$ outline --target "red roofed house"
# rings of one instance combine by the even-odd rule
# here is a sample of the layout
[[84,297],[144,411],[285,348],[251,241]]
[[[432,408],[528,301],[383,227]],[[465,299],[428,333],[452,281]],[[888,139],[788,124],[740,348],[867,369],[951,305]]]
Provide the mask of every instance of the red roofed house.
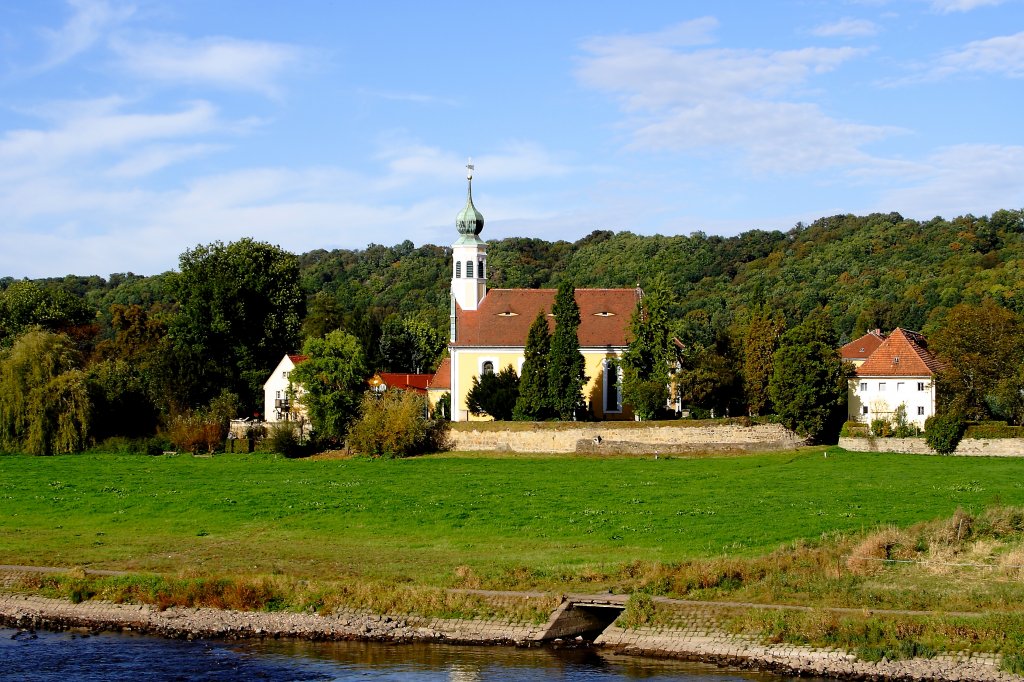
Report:
[[850,362],[858,367],[864,363],[870,356],[884,341],[885,337],[879,329],[875,329],[844,345],[840,350],[841,356],[844,361]]
[[450,392],[451,386],[451,362],[450,357],[444,357],[437,370],[431,379],[427,387],[428,399],[431,409],[434,410],[442,396]]
[[[486,373],[498,372],[510,364],[517,373],[521,372],[528,330],[538,313],[543,310],[549,317],[549,327],[554,330],[554,320],[551,315],[556,289],[503,289],[487,290],[486,244],[478,237],[485,221],[472,202],[472,168],[470,164],[467,206],[457,215],[456,224],[460,237],[453,246],[452,294],[450,332],[450,375],[448,385],[451,390],[453,421],[487,419],[469,414],[465,400],[474,378]],[[632,419],[632,412],[622,406],[619,371],[616,361],[625,350],[629,341],[629,321],[641,293],[639,289],[576,289],[575,294],[581,317],[578,335],[588,383],[583,390],[584,399],[597,419]]]
[[427,395],[428,386],[434,375],[428,374],[390,373],[381,372],[376,374],[374,378],[379,380],[378,385],[382,391],[390,389],[399,389],[413,392],[420,395]]
[[923,429],[925,420],[935,413],[936,398],[934,377],[941,367],[928,348],[924,337],[919,333],[897,328],[856,368],[856,378],[849,381],[849,419],[868,423],[877,418],[890,419],[898,406],[905,404],[908,422],[914,423]]
[[291,354],[285,354],[264,385],[264,419],[268,422],[297,421],[304,424],[309,420],[304,407],[297,398],[303,393],[302,386],[294,385],[294,396],[289,396],[289,390],[292,386],[289,375],[293,368],[307,359],[305,355]]

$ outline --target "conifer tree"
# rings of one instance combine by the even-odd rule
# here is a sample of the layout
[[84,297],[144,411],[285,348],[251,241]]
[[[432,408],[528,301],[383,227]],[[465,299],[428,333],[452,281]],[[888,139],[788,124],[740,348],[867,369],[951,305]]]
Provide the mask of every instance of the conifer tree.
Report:
[[584,407],[582,389],[586,381],[584,359],[579,349],[578,329],[580,324],[580,311],[575,299],[575,287],[564,281],[560,286],[556,295],[552,312],[555,320],[555,328],[551,341],[551,347],[548,358],[548,393],[551,407],[561,420],[570,420]]
[[541,310],[529,329],[519,384],[519,394],[514,411],[514,418],[522,421],[546,419],[551,414],[550,401],[548,391],[548,357],[551,345],[551,339],[545,310]]

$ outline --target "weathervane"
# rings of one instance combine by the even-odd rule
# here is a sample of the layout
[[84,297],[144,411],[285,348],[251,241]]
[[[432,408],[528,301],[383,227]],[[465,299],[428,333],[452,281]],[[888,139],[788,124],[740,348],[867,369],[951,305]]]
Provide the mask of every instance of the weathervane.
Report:
[[473,176],[473,171],[475,170],[475,166],[473,165],[471,157],[469,157],[466,167],[468,170],[467,175],[467,179],[471,180]]

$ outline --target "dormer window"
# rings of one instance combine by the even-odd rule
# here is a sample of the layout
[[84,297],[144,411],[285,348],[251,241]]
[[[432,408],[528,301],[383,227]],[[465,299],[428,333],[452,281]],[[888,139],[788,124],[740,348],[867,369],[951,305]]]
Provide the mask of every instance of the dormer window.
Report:
[[518,316],[518,313],[515,312],[510,309],[506,310],[506,311],[498,313],[498,316],[505,317],[511,317]]
[[615,313],[607,311],[601,311],[594,314],[594,315],[598,317],[610,317],[615,315]]

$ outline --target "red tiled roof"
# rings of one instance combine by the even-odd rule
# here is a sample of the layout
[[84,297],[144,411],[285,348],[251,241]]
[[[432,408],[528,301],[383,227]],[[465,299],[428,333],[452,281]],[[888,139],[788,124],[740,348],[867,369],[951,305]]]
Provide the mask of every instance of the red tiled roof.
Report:
[[885,341],[885,336],[881,334],[880,330],[876,329],[870,331],[862,336],[846,344],[840,349],[842,358],[848,361],[861,360],[865,360]]
[[389,389],[396,388],[412,391],[418,393],[426,393],[427,388],[433,375],[427,374],[387,373],[382,372],[377,375]]
[[[476,311],[465,311],[457,306],[456,337],[455,347],[524,347],[530,326],[541,309],[549,314],[549,329],[554,330],[554,319],[550,315],[556,293],[555,289],[497,289],[488,291]],[[575,289],[575,297],[580,310],[581,321],[577,336],[581,347],[627,346],[629,339],[629,322],[638,300],[637,289]]]
[[288,356],[294,365],[297,365],[307,360],[309,356],[298,354],[289,354]]
[[428,386],[429,389],[439,389],[450,390],[451,386],[451,376],[450,357],[445,357],[441,362],[438,368]]
[[892,332],[863,365],[857,368],[856,374],[863,377],[870,376],[933,376],[941,369],[941,365],[927,349],[924,337],[918,333],[898,328]]

